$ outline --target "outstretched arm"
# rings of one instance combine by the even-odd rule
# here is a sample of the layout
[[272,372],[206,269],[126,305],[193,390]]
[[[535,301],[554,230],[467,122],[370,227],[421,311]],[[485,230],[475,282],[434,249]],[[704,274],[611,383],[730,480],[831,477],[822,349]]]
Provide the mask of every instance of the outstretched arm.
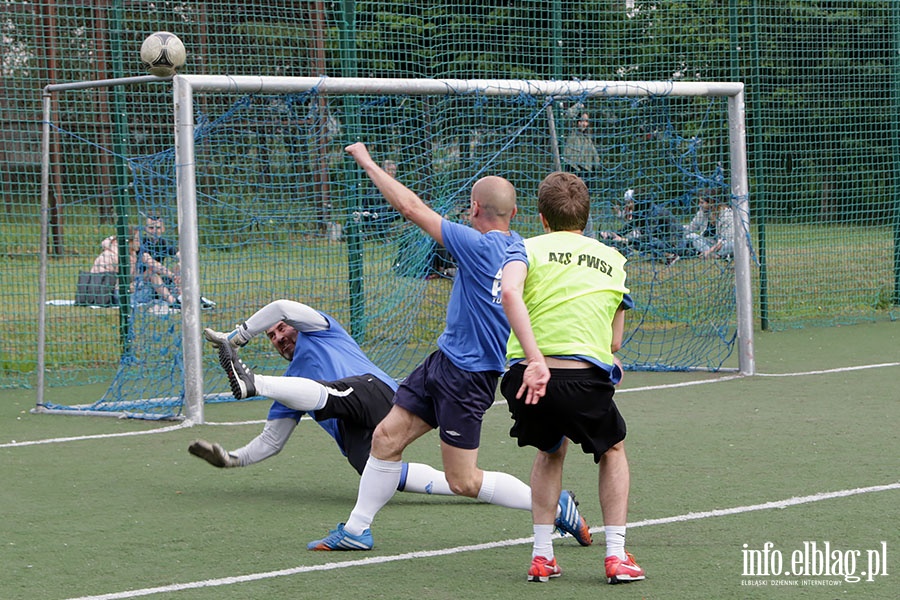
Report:
[[282,418],[267,421],[262,432],[248,444],[236,450],[228,452],[219,443],[211,443],[205,440],[195,440],[189,447],[189,452],[194,455],[205,460],[212,465],[221,468],[228,468],[246,466],[259,462],[277,454],[281,451],[297,425],[297,421],[291,418]]
[[248,466],[262,461],[277,454],[282,450],[298,423],[291,417],[267,421],[262,432],[246,445],[228,453],[237,458],[242,466]]
[[266,331],[274,325],[282,321],[301,332],[309,332],[326,330],[329,326],[328,321],[321,313],[309,306],[302,303],[281,298],[266,305],[229,333],[220,333],[208,328],[204,330],[204,336],[210,341],[216,344],[228,342],[235,347],[243,346],[257,335]]
[[309,306],[300,302],[284,299],[280,299],[272,302],[263,307],[245,321],[246,328],[251,337],[264,332],[271,326],[283,321],[301,332],[319,331],[328,329],[328,321],[321,313]]
[[392,177],[374,161],[363,143],[358,142],[344,148],[346,152],[351,155],[360,167],[362,167],[384,197],[403,217],[416,225],[443,246],[441,229],[442,217],[422,201],[414,192]]

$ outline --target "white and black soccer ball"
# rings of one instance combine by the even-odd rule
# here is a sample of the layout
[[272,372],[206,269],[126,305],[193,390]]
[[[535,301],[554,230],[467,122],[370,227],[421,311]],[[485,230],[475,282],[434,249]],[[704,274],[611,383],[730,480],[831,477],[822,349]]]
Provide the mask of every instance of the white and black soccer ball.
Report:
[[186,56],[186,50],[182,41],[174,34],[161,30],[150,35],[143,41],[140,51],[141,62],[151,74],[161,77],[168,77],[174,75],[176,70],[185,64]]

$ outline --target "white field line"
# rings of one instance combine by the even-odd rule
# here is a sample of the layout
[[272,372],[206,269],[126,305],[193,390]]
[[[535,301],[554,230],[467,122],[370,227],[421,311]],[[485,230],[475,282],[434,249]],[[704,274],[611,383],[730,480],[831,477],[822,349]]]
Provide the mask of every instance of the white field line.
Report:
[[[60,443],[76,441],[122,437],[162,433],[193,426],[193,423],[187,421],[180,424],[157,429],[109,434],[101,434],[19,442],[13,441],[6,443],[0,443],[0,448],[5,448]],[[619,394],[669,389],[726,382],[747,377],[742,375],[736,374],[704,380],[622,389],[615,392]],[[766,374],[758,373],[750,377],[789,377],[830,374],[880,368],[886,368],[900,366],[900,362],[844,367],[832,369],[790,373]],[[224,422],[220,423],[208,422],[204,425],[232,426],[237,425],[264,424],[265,420],[252,420],[237,422]],[[493,405],[503,405],[506,401],[498,400]]]
[[7,443],[0,444],[0,448],[18,447],[59,443],[78,441],[125,437],[164,433],[191,426],[185,422],[175,425],[161,428],[137,431],[108,434],[100,434],[59,438],[52,438],[48,439],[18,442],[14,441]]
[[800,375],[817,375],[864,370],[870,369],[900,366],[900,362],[892,362],[890,363],[886,363],[857,366],[851,366],[826,370],[809,371],[796,373],[774,374],[757,374],[762,377],[788,377]]
[[[326,571],[355,567],[442,556],[532,543],[532,537],[527,537],[430,551],[412,552],[388,556],[381,556],[298,567],[239,576],[206,580],[90,596],[70,598],[66,600],[119,600],[164,593],[170,593],[193,589],[217,587],[313,572]],[[629,528],[662,525],[774,509],[779,509],[832,499],[900,489],[900,482],[890,484],[827,492],[752,505],[683,514],[670,517],[646,520],[628,524]],[[602,531],[603,527],[595,527],[590,530],[594,533]]]

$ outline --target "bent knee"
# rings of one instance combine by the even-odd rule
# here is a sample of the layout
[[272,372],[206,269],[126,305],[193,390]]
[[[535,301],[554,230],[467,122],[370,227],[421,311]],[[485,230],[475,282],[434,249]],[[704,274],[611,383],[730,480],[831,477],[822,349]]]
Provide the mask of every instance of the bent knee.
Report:
[[395,405],[388,414],[375,428],[372,439],[372,454],[377,458],[387,460],[399,460],[403,450],[411,443],[425,433],[431,430],[430,426],[417,416]]
[[384,460],[399,460],[405,445],[401,436],[391,432],[390,428],[384,428],[380,423],[374,431],[372,437],[371,450],[371,454],[377,458]]
[[479,479],[473,476],[463,477],[453,477],[448,474],[447,481],[451,491],[456,495],[474,498],[478,497],[481,487]]

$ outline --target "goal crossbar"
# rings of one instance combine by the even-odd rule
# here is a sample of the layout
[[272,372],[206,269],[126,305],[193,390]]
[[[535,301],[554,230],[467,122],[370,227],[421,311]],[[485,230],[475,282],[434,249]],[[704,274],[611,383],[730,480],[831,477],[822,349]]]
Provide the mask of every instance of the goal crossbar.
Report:
[[477,79],[473,80],[453,79],[418,79],[256,76],[196,75],[178,75],[173,78],[174,85],[187,85],[194,91],[228,91],[244,93],[298,93],[315,89],[317,93],[325,95],[360,94],[433,95],[482,93],[488,95],[577,96],[593,97],[690,96],[735,96],[743,92],[743,83],[737,82],[612,81],[561,81]]

